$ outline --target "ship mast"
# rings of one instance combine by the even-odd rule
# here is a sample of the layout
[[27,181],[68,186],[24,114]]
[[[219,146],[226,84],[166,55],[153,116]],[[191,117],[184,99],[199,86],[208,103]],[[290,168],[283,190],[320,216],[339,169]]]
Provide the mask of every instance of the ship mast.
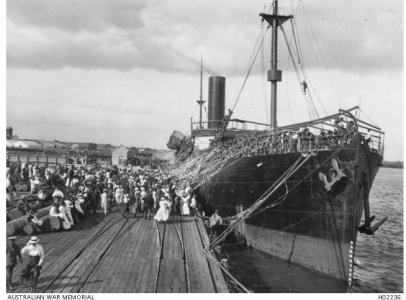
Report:
[[205,102],[203,99],[202,95],[202,91],[203,73],[203,67],[202,58],[201,56],[201,60],[200,77],[200,96],[199,100],[195,101],[199,104],[200,108],[199,117],[199,128],[201,129],[203,128],[202,123],[202,107]]
[[271,130],[277,131],[277,82],[282,80],[282,71],[277,69],[278,55],[277,57],[278,49],[278,26],[280,26],[286,21],[294,17],[290,15],[288,16],[278,15],[278,0],[273,0],[273,13],[269,14],[261,13],[260,15],[262,19],[267,21],[272,28],[272,34],[271,57],[271,68],[267,74],[267,80],[271,82],[271,119],[270,117],[271,125]]

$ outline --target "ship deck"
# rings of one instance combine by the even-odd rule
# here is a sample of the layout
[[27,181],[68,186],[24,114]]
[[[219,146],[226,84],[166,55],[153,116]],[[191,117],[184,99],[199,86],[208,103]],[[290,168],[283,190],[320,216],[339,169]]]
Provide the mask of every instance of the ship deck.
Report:
[[[216,263],[206,258],[202,251],[209,240],[202,221],[193,217],[179,216],[174,216],[166,223],[157,223],[152,220],[146,220],[141,217],[129,218],[123,218],[117,209],[106,216],[96,215],[84,220],[69,231],[47,233],[38,235],[45,252],[45,257],[38,283],[37,292],[48,293],[140,293],[179,293],[186,292],[203,293],[228,292],[227,285],[220,269]],[[22,264],[18,264],[14,270],[13,281],[15,288],[11,292],[22,293],[31,292],[31,286],[20,286],[20,273],[22,269]],[[28,240],[27,236],[17,237],[16,243],[22,247]]]

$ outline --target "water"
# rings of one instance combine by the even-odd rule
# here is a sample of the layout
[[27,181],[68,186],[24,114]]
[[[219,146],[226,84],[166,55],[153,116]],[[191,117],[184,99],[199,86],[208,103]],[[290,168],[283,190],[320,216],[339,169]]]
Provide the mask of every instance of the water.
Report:
[[[354,278],[352,292],[372,293],[403,293],[403,169],[380,168],[373,185],[370,196],[371,215],[377,215],[375,220],[380,221],[383,217],[388,216],[388,221],[381,226],[374,236],[358,235],[356,254],[356,259],[360,264],[354,268]],[[330,278],[297,265],[289,263],[260,251],[252,250],[240,250],[227,253],[229,257],[230,270],[235,277],[248,288],[256,292],[345,292],[346,288]]]
[[378,173],[373,185],[370,195],[371,211],[371,215],[376,215],[376,220],[379,220],[385,216],[389,218],[387,222],[383,224],[374,236],[358,235],[356,258],[360,261],[361,265],[354,269],[354,291],[359,292],[387,292],[396,293],[403,292],[403,169],[381,168]]

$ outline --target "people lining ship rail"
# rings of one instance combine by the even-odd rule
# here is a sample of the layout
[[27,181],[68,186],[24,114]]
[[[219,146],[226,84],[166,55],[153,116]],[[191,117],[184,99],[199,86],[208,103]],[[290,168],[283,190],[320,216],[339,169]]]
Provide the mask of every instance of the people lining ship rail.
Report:
[[[248,134],[241,134],[235,137],[231,137],[227,139],[215,139],[211,141],[210,147],[212,154],[207,160],[207,162],[213,161],[220,158],[228,159],[232,156],[238,157],[245,156],[268,155],[274,153],[303,152],[308,152],[320,150],[327,150],[340,145],[351,143],[355,128],[354,122],[351,120],[347,122],[347,129],[343,125],[343,118],[338,118],[334,123],[335,130],[320,130],[318,135],[307,127],[280,133],[275,135],[271,135],[262,133]],[[371,137],[367,135],[365,138],[370,139]]]
[[367,135],[365,136],[365,140],[367,144],[369,144],[372,138],[372,135],[370,130],[368,129]]
[[11,236],[7,238],[6,253],[6,276],[7,288],[12,290],[13,286],[12,279],[13,271],[18,262],[22,264],[22,259],[21,255],[20,248],[15,242],[16,236]]

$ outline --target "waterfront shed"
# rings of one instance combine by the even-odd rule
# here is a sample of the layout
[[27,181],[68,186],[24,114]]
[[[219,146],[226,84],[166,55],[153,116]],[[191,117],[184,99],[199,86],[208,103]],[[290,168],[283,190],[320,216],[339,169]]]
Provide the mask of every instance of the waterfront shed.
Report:
[[123,167],[126,165],[128,158],[128,153],[129,149],[126,147],[122,145],[113,149],[111,153],[112,165],[115,165],[119,167]]
[[12,143],[12,148],[28,149],[37,150],[42,150],[43,148],[43,146],[39,143],[35,141],[31,140],[17,140]]

